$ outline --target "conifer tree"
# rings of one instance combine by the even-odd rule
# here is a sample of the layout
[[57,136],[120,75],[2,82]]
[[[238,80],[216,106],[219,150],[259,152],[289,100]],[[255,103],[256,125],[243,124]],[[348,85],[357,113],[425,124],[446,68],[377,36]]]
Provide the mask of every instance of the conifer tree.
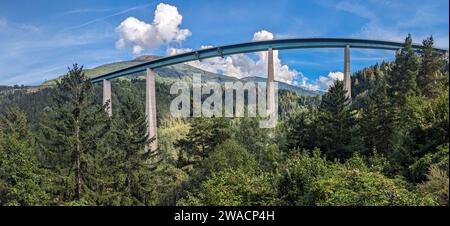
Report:
[[60,200],[65,201],[80,201],[91,204],[95,201],[95,197],[98,184],[101,180],[101,152],[105,145],[105,138],[109,130],[110,119],[105,112],[105,107],[93,99],[92,85],[83,72],[83,68],[75,64],[61,80],[57,82],[57,86],[53,97],[52,104],[43,114],[40,124],[40,133],[38,139],[39,146],[43,156],[43,161],[46,165],[54,170],[57,182],[61,189]]
[[[387,77],[389,88],[388,90],[391,114],[393,115],[392,120],[393,129],[398,135],[397,149],[391,150],[393,155],[390,158],[393,167],[396,171],[400,171],[404,175],[408,176],[408,166],[412,164],[423,154],[421,148],[416,144],[421,143],[421,138],[417,139],[419,137],[424,137],[422,131],[421,126],[425,122],[423,110],[426,101],[421,97],[421,93],[428,98],[440,92],[437,86],[437,71],[439,67],[438,59],[433,56],[435,54],[432,48],[433,42],[431,38],[424,41],[425,47],[422,54],[422,66],[419,58],[412,48],[412,39],[409,34],[405,41],[405,46],[396,57],[395,61],[391,70]],[[418,137],[417,134],[422,134]]]
[[289,121],[291,127],[288,132],[287,137],[287,148],[291,151],[295,149],[299,150],[308,149],[314,149],[314,131],[316,120],[317,122],[316,115],[316,109],[308,110],[303,108],[303,111],[298,111]]
[[428,98],[432,98],[438,96],[442,89],[443,76],[441,70],[443,63],[438,53],[434,51],[433,46],[434,42],[432,36],[423,41],[423,50],[421,54],[421,64],[417,80],[418,87],[419,87],[422,94],[423,95]]
[[17,107],[10,108],[0,116],[0,206],[7,205],[44,205],[48,203],[49,199],[49,195],[44,189],[46,185],[42,172],[39,167],[35,152],[33,150],[30,143],[31,138],[25,114],[21,112]]
[[417,79],[419,67],[419,59],[413,49],[412,44],[412,38],[409,34],[405,40],[404,48],[396,55],[395,62],[389,77],[388,78],[388,83],[390,87],[388,91],[394,105],[399,106],[403,106],[406,104],[406,100],[408,96],[416,95],[418,92],[417,83]]
[[318,141],[317,145],[326,155],[328,159],[345,159],[351,157],[352,147],[351,148],[352,140],[352,134],[354,117],[350,107],[349,98],[345,96],[345,93],[342,81],[336,81],[333,86],[331,86],[329,90],[323,97],[322,102],[319,108],[319,114],[318,119],[319,121],[317,129],[318,134],[317,135]]
[[391,109],[390,101],[387,95],[387,86],[384,79],[380,78],[377,85],[375,86],[373,91],[369,95],[366,106],[362,110],[361,118],[359,122],[360,126],[360,134],[365,145],[367,154],[369,155],[376,151],[377,153],[390,154],[398,147],[398,133],[395,128],[395,124],[396,118]]
[[112,139],[112,158],[110,162],[110,174],[114,177],[115,191],[120,193],[120,205],[155,205],[152,193],[152,187],[156,186],[152,180],[152,174],[157,162],[156,157],[157,152],[147,151],[144,148],[154,140],[149,138],[147,131],[147,120],[144,112],[138,107],[138,103],[133,97],[128,97],[123,102],[118,115],[114,117]]
[[201,118],[194,118],[191,124],[191,128],[186,138],[178,141],[177,145],[182,153],[179,154],[179,160],[181,165],[195,164],[199,162],[208,157],[217,145],[232,137],[233,132],[232,123],[231,119],[223,118]]

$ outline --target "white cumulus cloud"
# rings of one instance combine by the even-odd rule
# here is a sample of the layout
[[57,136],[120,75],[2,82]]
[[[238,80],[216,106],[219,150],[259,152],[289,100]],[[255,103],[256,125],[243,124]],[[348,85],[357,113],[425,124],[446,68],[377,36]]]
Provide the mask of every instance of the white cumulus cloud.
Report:
[[168,4],[160,3],[157,7],[154,14],[154,18],[152,23],[147,23],[134,17],[129,17],[123,21],[121,23],[116,29],[119,34],[119,39],[116,43],[116,48],[121,49],[131,47],[133,51],[133,54],[140,54],[144,49],[152,50],[156,49],[163,44],[168,44],[172,42],[180,42],[184,40],[192,34],[188,29],[179,29],[182,22],[183,16],[179,13],[177,8]]
[[253,41],[257,41],[270,40],[274,39],[274,37],[273,33],[269,32],[265,30],[260,30],[262,31],[255,32],[253,37]]
[[169,56],[180,54],[193,51],[191,48],[176,48],[170,47],[166,49],[166,55]]
[[334,72],[328,72],[330,73],[326,76],[319,76],[319,78],[318,79],[320,84],[319,85],[322,89],[326,90],[337,80],[342,81],[344,78],[344,74],[341,72],[338,71]]
[[[209,71],[216,73],[223,73],[223,74],[240,78],[252,76],[267,77],[267,67],[268,56],[267,51],[255,53],[258,59],[254,60],[245,54],[238,54],[227,56],[223,58],[219,57],[211,58],[200,61],[189,62],[190,65]],[[284,82],[291,84],[293,82],[293,78],[299,74],[296,70],[292,70],[286,65],[282,64],[277,50],[273,51],[274,57],[274,61],[275,79]],[[274,34],[266,30],[262,30],[254,33],[252,41],[261,41],[274,39]],[[172,55],[190,51],[193,49],[186,49],[168,48],[166,52],[168,55]],[[206,48],[210,48],[213,46],[202,46],[201,49]]]
[[341,72],[329,72],[328,77],[334,80],[338,80],[341,81],[344,79],[344,74]]
[[312,90],[315,91],[320,90],[320,86],[318,81],[316,80],[315,82],[311,83],[309,82],[309,78],[305,76],[302,72],[299,72],[297,76],[295,76],[292,83],[293,85],[301,87],[308,90]]

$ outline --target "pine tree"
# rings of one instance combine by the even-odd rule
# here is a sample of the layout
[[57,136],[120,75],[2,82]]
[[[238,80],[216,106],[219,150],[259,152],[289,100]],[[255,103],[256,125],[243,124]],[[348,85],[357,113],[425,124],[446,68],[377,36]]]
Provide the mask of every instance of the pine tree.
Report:
[[435,52],[433,48],[433,37],[429,37],[422,42],[424,47],[421,56],[421,64],[417,80],[418,87],[419,87],[422,94],[423,95],[428,98],[432,98],[438,96],[442,90],[443,83],[442,85],[443,76],[440,69],[442,68],[443,62],[440,57],[439,53]]
[[416,95],[418,93],[417,82],[416,82],[418,74],[419,66],[419,59],[414,51],[412,47],[412,40],[411,35],[408,35],[405,41],[404,47],[396,56],[395,62],[389,77],[388,78],[388,83],[390,87],[388,91],[394,105],[398,106],[402,106],[406,104],[406,100],[408,96]]
[[112,153],[110,164],[110,174],[114,179],[114,191],[119,193],[120,201],[119,205],[155,205],[155,201],[152,192],[155,185],[152,179],[152,175],[156,165],[156,152],[149,151],[145,152],[145,147],[154,140],[149,138],[147,131],[147,121],[146,116],[142,110],[138,107],[138,103],[133,97],[127,97],[123,103],[118,115],[114,117],[113,130],[111,142],[113,143],[112,148]]
[[317,146],[326,154],[327,158],[332,159],[336,158],[342,160],[350,157],[352,150],[352,134],[354,117],[349,105],[349,98],[345,96],[345,93],[342,81],[336,81],[326,94],[323,97],[319,110],[317,133],[318,142]]
[[395,116],[391,110],[391,106],[390,101],[387,95],[387,86],[384,79],[380,78],[377,84],[369,95],[369,97],[366,105],[362,110],[361,118],[359,122],[360,126],[360,133],[368,155],[373,153],[373,151],[387,155],[392,153],[397,147],[399,138],[395,126],[396,120]]
[[46,185],[42,172],[39,167],[35,152],[33,150],[30,143],[31,138],[25,114],[15,107],[12,107],[5,112],[0,117],[0,206],[7,205],[46,205],[49,199],[49,195],[44,189]]
[[183,166],[191,164],[195,164],[202,161],[203,159],[207,158],[217,145],[232,137],[233,132],[232,123],[231,119],[223,118],[201,118],[194,118],[191,124],[191,128],[186,138],[178,141],[176,146],[180,147],[179,160],[181,166]]
[[38,141],[43,157],[43,162],[55,171],[57,184],[61,188],[58,200],[63,201],[87,202],[91,204],[95,201],[96,189],[101,180],[99,172],[101,172],[100,164],[102,153],[100,153],[105,145],[105,138],[109,130],[110,119],[105,112],[105,107],[93,100],[92,85],[83,72],[83,67],[79,67],[75,64],[63,78],[57,82],[57,86],[53,97],[52,104],[43,114],[40,124],[40,132]]
[[296,150],[300,150],[307,149],[309,150],[314,148],[314,131],[316,120],[315,115],[315,109],[311,110],[303,109],[303,111],[299,111],[288,121],[291,126],[287,134],[287,147],[289,151]]
[[372,94],[370,94],[367,102],[361,112],[361,117],[358,122],[359,122],[360,134],[362,140],[365,146],[365,148],[363,151],[365,155],[370,155],[372,152],[378,150],[375,144],[377,139],[378,139],[377,135],[379,123],[376,116],[377,113],[376,96]]
[[13,105],[7,109],[3,113],[3,114],[0,118],[1,119],[0,123],[2,126],[0,127],[4,133],[6,135],[15,133],[21,137],[25,139],[26,138],[30,138],[30,133],[28,125],[28,121],[26,116],[18,107]]
[[194,118],[192,121],[190,130],[186,137],[178,141],[176,145],[180,148],[180,152],[178,158],[180,166],[196,163],[202,160],[208,156],[208,152],[211,151],[212,147],[210,147],[208,140],[212,135],[211,125],[210,120],[203,118]]

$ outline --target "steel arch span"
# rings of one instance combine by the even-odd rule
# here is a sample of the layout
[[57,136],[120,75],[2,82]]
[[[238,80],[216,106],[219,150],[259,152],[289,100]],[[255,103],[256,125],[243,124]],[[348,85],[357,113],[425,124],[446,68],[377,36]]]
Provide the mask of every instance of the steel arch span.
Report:
[[[92,82],[95,83],[120,77],[132,74],[146,71],[147,68],[153,69],[166,66],[197,60],[243,53],[266,51],[270,48],[274,50],[293,49],[320,48],[357,48],[372,49],[397,50],[404,47],[404,43],[378,40],[347,38],[295,38],[293,39],[280,39],[252,42],[221,46],[204,49],[161,58],[112,72],[101,75],[91,79]],[[419,44],[413,44],[414,50],[419,51],[424,47]],[[435,51],[445,54],[448,54],[448,50],[444,49],[435,48]]]

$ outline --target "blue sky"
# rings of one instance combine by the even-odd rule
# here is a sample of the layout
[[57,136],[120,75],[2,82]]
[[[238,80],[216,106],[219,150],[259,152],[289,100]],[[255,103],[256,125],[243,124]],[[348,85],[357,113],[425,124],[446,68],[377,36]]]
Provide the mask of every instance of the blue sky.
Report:
[[[196,0],[160,1],[140,0],[118,1],[106,0],[88,1],[18,0],[12,1],[0,0],[0,85],[11,85],[15,84],[36,85],[66,72],[68,66],[76,62],[89,68],[108,63],[132,59],[140,54],[150,54],[167,55],[169,49],[197,49],[203,46],[213,46],[250,41],[256,37],[255,33],[265,30],[276,38],[311,37],[353,37],[401,41],[410,32],[415,42],[420,42],[424,38],[432,34],[438,47],[448,48],[449,36],[449,0],[407,0],[403,1],[377,0],[362,1],[346,0],[303,1],[291,0],[259,0],[249,1]],[[343,49],[317,49],[280,51],[279,56],[281,66],[289,67],[283,69],[288,75],[286,81],[300,85],[301,83],[322,88],[327,79],[335,78],[332,72],[343,71]],[[155,39],[166,33],[153,34],[155,11],[161,2],[176,8],[177,14],[183,18],[176,25],[172,34],[179,34],[183,37],[170,37],[156,41],[150,38],[142,37],[137,41],[127,36],[126,29],[129,24],[118,28],[128,17],[132,17],[144,28],[148,28],[142,35],[149,35]],[[355,71],[365,66],[393,58],[393,52],[373,50],[351,50],[351,70]],[[263,55],[250,54],[245,57],[254,61],[251,68],[258,72],[258,61]],[[215,70],[224,65],[224,62],[213,62]],[[232,66],[219,71],[232,71],[236,69]],[[233,58],[235,63],[245,58]],[[122,45],[117,44],[120,39],[124,39]],[[134,53],[133,46],[139,46]],[[161,12],[163,18],[167,15]]]

